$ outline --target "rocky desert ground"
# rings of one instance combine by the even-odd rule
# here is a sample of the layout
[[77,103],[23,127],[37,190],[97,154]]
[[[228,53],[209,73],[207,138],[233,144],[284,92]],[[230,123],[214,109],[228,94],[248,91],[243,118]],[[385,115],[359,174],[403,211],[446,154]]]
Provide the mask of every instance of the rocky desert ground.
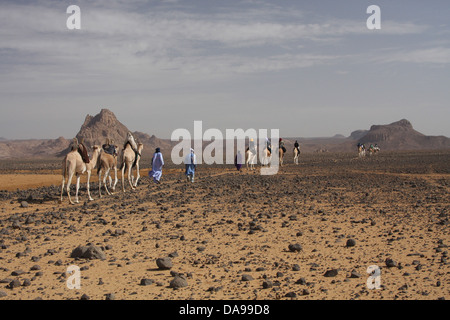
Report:
[[[186,183],[182,166],[166,165],[161,184],[155,184],[147,178],[149,163],[143,159],[141,172],[142,180],[134,192],[126,185],[126,193],[121,192],[120,181],[116,192],[99,199],[96,177],[90,187],[95,201],[88,202],[84,183],[80,192],[80,204],[69,205],[65,194],[63,203],[59,203],[61,160],[1,160],[0,168],[0,300],[77,300],[81,299],[150,300],[278,300],[351,300],[425,300],[448,299],[450,295],[450,270],[448,257],[450,200],[450,150],[435,151],[383,152],[375,156],[359,159],[355,153],[302,154],[299,165],[294,165],[289,154],[279,173],[273,176],[261,176],[258,170],[237,172],[234,167],[225,165],[199,166],[195,183]],[[80,289],[69,289],[67,283],[71,276],[67,271],[72,264],[80,267]],[[368,268],[375,265],[380,269],[380,288],[371,290],[367,285],[369,277]],[[84,245],[88,250],[74,249]]]

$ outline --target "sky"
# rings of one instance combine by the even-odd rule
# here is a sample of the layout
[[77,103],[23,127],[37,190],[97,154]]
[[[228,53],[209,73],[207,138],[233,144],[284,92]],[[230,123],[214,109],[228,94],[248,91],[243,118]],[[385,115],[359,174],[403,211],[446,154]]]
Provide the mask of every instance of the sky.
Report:
[[[348,137],[353,130],[368,129],[375,124],[387,124],[403,119],[410,120],[415,129],[427,135],[444,135],[450,138],[450,19],[450,6],[447,0],[416,1],[350,0],[334,1],[238,0],[129,0],[63,1],[59,0],[15,1],[1,0],[0,8],[0,137],[12,139],[75,137],[87,114],[96,115],[103,107],[113,111],[119,120],[131,130],[169,139],[176,128],[185,128],[193,132],[194,121],[203,121],[203,129],[279,129],[281,137],[322,137],[340,134]],[[372,14],[366,11],[370,5],[380,6],[381,29],[370,30],[366,23]],[[71,4],[80,7],[80,29],[69,29],[66,24],[72,13],[65,12]]]

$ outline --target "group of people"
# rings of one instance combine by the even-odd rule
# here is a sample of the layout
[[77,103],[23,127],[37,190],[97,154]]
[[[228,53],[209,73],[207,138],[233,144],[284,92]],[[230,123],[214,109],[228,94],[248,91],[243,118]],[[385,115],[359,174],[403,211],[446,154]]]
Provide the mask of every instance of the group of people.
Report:
[[[164,161],[163,156],[159,147],[156,148],[152,158],[152,162],[151,163],[152,169],[149,173],[149,178],[153,178],[154,182],[159,184],[162,176],[162,170],[164,165]],[[185,173],[188,182],[194,182],[195,171],[197,164],[196,156],[194,151],[195,150],[191,148],[189,153],[186,156],[184,160],[185,166]]]
[[[155,151],[153,155],[151,163],[152,169],[149,173],[149,178],[153,179],[154,182],[159,184],[162,176],[162,170],[164,165],[164,161],[163,156],[159,147],[154,150]],[[197,162],[195,153],[194,149],[190,148],[190,152],[186,156],[184,160],[185,166],[185,174],[188,182],[194,182],[195,171],[197,166]],[[239,150],[235,156],[234,163],[236,170],[240,172],[245,159]],[[254,154],[256,154],[256,146],[253,138],[250,138],[248,150]],[[286,152],[283,139],[281,137],[279,140],[279,145],[282,150]],[[270,140],[266,137],[266,146],[270,153],[271,151],[271,145]],[[300,153],[298,141],[296,139],[294,146],[298,151]]]

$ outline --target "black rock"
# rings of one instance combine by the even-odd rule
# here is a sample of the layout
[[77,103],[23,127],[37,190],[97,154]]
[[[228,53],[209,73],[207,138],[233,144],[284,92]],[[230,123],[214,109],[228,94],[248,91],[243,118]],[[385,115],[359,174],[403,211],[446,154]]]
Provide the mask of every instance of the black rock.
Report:
[[297,252],[302,250],[302,248],[300,244],[290,244],[288,247],[289,251],[293,252]]
[[183,277],[181,276],[177,276],[170,282],[169,287],[172,288],[179,288],[188,286],[187,280]]
[[264,289],[267,289],[273,287],[273,282],[269,280],[265,280],[267,281],[264,281],[262,285]]
[[21,285],[20,281],[17,279],[12,280],[9,284],[8,287],[8,288],[12,289],[18,287],[22,286]]
[[105,295],[105,300],[113,300],[115,299],[115,295],[113,293],[109,293]]
[[73,258],[96,259],[105,260],[106,256],[104,252],[98,247],[93,245],[88,245],[90,246],[79,246],[73,250],[70,256],[72,258]]
[[173,266],[172,261],[170,257],[165,257],[163,258],[158,258],[156,261],[156,263],[159,269],[166,270],[168,270],[172,268]]
[[288,292],[285,296],[285,297],[294,298],[298,295],[294,292]]
[[327,270],[324,275],[326,277],[333,277],[337,276],[338,272],[338,270],[336,269],[329,269],[331,270]]
[[398,263],[394,260],[389,258],[388,257],[385,261],[386,266],[389,268],[393,267],[397,267],[398,265]]
[[243,274],[241,280],[244,281],[250,281],[254,280],[252,276],[251,275]]
[[145,286],[153,284],[154,281],[151,279],[141,279],[140,285]]
[[356,270],[352,270],[350,276],[350,278],[361,278],[361,274],[359,274]]
[[348,247],[352,247],[356,245],[356,241],[353,239],[348,239],[346,243],[347,248]]

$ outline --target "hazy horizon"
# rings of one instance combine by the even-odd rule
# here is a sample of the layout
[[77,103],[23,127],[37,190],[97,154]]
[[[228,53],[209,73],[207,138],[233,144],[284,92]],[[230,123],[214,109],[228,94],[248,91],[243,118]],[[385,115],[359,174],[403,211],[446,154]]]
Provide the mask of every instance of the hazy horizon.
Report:
[[[12,140],[71,138],[77,134],[87,114],[96,115],[104,108],[111,110],[128,129],[170,140],[171,132],[178,128],[192,129],[194,120],[203,120],[203,128],[234,129],[279,129],[282,137],[317,138],[341,135],[348,137],[351,132],[406,119],[412,123],[414,129],[426,135],[450,137],[450,117],[448,81],[450,77],[450,7],[446,1],[367,1],[355,0],[314,2],[253,0],[231,1],[134,0],[64,1],[48,0],[22,1],[3,1],[0,5],[0,137]],[[68,5],[78,5],[81,10],[81,30],[69,30],[66,26]],[[381,8],[381,30],[369,30],[365,24],[368,18],[367,7],[374,4]]]

